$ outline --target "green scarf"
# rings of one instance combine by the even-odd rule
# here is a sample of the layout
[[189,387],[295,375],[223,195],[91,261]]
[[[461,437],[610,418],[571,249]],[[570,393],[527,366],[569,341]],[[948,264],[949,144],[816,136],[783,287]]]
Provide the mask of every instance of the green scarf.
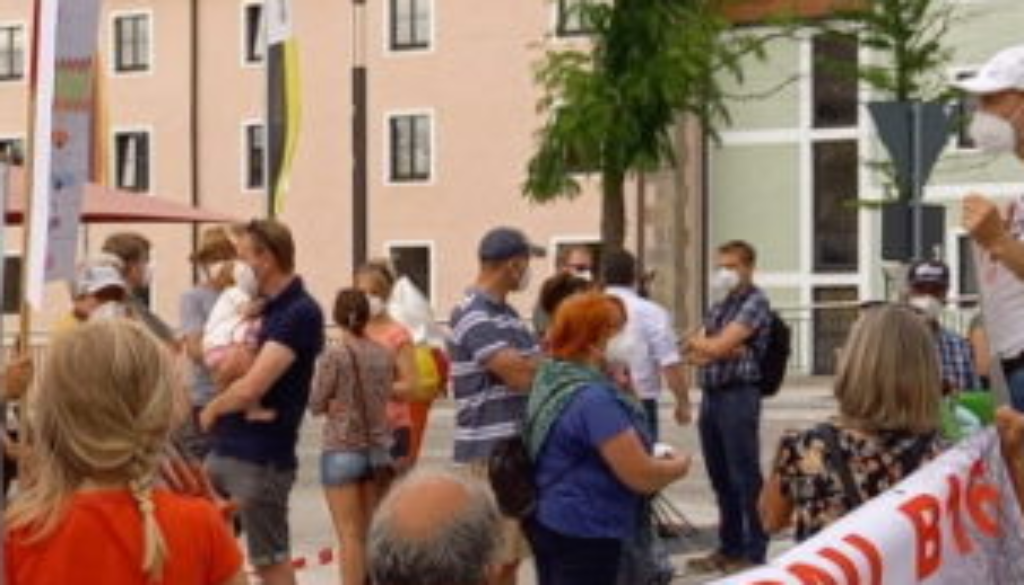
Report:
[[526,419],[523,435],[531,458],[536,459],[549,433],[562,413],[583,386],[593,383],[611,384],[608,378],[592,367],[572,362],[551,359],[542,362],[535,377],[528,401]]

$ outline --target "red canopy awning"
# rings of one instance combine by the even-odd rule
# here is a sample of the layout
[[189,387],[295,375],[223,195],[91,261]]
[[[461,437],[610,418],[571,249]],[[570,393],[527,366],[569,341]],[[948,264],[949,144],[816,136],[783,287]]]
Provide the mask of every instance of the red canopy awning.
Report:
[[[85,223],[233,223],[241,220],[228,215],[193,207],[145,193],[136,193],[113,189],[90,183],[85,190],[81,220]],[[5,224],[20,224],[23,220],[25,196],[24,198],[25,172],[21,169],[14,169],[11,174],[11,191],[5,216]]]

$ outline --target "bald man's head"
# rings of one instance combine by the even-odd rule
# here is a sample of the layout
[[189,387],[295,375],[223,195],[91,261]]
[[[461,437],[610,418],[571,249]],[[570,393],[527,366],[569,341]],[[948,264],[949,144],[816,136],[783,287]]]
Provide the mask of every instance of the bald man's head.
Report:
[[401,482],[394,486],[375,514],[369,537],[369,567],[373,582],[382,585],[483,585],[487,580],[488,569],[500,544],[500,516],[490,495],[478,482],[451,471],[423,469],[416,469]]

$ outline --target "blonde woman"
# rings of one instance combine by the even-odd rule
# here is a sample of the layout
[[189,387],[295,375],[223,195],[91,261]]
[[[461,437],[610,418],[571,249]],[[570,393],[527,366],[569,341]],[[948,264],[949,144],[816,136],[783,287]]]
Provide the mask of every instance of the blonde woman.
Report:
[[761,516],[766,529],[772,532],[788,527],[795,517],[797,540],[807,539],[864,502],[892,487],[928,460],[939,454],[943,446],[939,438],[941,387],[941,374],[934,337],[923,318],[905,306],[883,305],[865,311],[856,322],[841,356],[834,389],[839,409],[838,416],[808,431],[786,433],[781,439],[772,474],[763,491],[761,501]]
[[30,437],[25,484],[6,514],[5,583],[12,585],[94,582],[109,585],[212,585],[245,583],[240,552],[220,514],[209,500],[180,495],[152,486],[173,424],[184,417],[188,404],[169,352],[139,325],[120,319],[87,324],[55,341],[38,386],[30,396]]

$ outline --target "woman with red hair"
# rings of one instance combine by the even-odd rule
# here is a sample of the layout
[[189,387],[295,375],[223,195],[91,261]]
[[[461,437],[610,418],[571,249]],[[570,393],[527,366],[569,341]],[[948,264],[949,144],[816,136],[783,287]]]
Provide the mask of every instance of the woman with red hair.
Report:
[[536,558],[539,585],[613,585],[616,581],[624,540],[634,537],[644,498],[687,474],[689,457],[671,454],[657,459],[651,455],[652,442],[641,403],[614,383],[607,373],[609,364],[618,362],[623,342],[618,336],[626,321],[625,309],[617,298],[601,293],[579,293],[567,299],[558,309],[548,338],[551,358],[541,365],[530,393],[524,436],[535,467],[535,480],[539,493],[537,510],[530,522],[529,531]]

